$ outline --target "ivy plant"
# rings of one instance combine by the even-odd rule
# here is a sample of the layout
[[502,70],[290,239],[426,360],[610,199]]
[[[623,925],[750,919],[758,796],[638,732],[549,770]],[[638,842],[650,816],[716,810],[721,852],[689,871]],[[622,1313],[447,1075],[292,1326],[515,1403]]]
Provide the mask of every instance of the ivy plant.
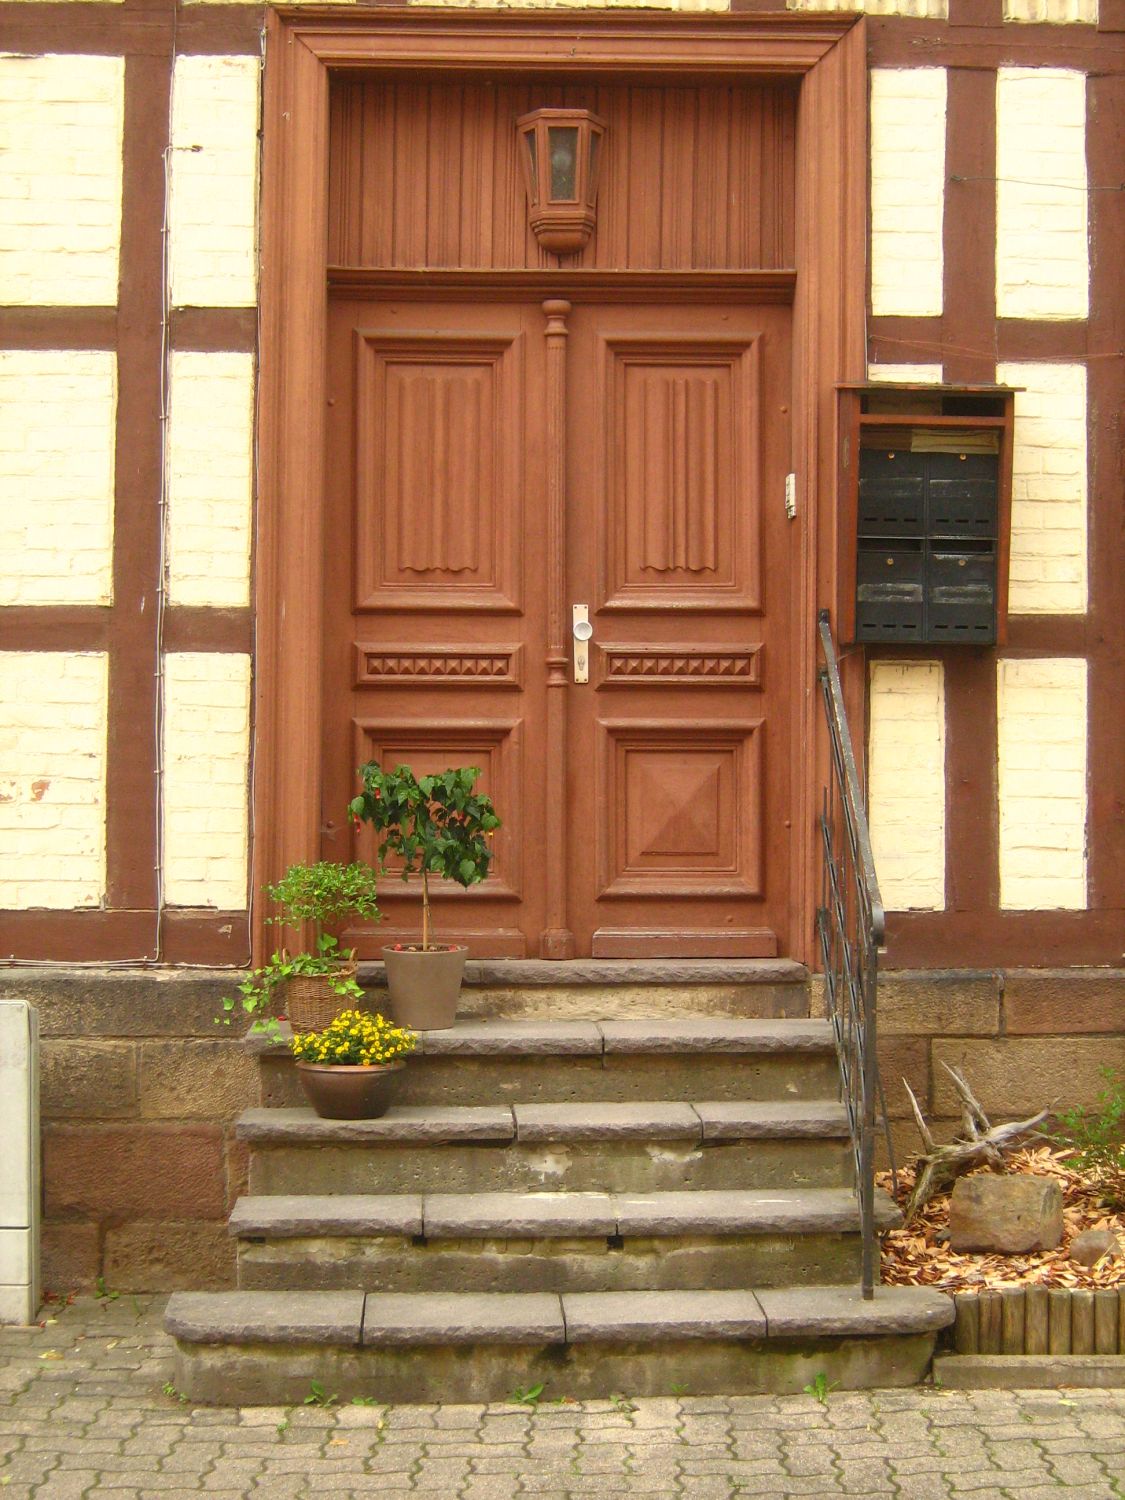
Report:
[[387,772],[374,760],[359,769],[363,790],[349,805],[355,824],[370,823],[378,838],[378,858],[384,865],[388,853],[402,858],[401,878],[420,872],[422,897],[422,950],[433,947],[429,883],[430,875],[448,878],[466,888],[486,879],[492,855],[491,839],[501,824],[489,796],[474,789],[481,773],[477,767],[451,769],[417,778],[409,766],[400,765]]

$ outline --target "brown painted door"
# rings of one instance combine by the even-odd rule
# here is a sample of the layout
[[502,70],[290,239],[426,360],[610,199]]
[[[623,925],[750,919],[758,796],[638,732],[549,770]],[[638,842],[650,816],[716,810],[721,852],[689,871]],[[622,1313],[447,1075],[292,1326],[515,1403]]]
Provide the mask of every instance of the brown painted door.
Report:
[[[545,317],[540,303],[337,300],[333,301],[329,357],[329,537],[325,561],[324,850],[329,857],[374,857],[367,832],[351,835],[342,816],[362,760],[407,761],[418,771],[476,763],[504,821],[490,881],[468,892],[446,890],[437,905],[438,928],[482,954],[537,955],[558,914],[549,808],[564,805],[566,922],[576,954],[766,954],[784,950],[789,806],[788,687],[789,542],[783,508],[789,405],[789,309],[773,306],[574,303],[568,318],[564,382],[549,373]],[[551,594],[564,600],[569,654],[571,607],[586,604],[593,627],[587,683],[575,683],[571,656],[566,687],[547,688]],[[357,936],[362,954],[417,930],[410,887],[389,881],[382,929]],[[565,428],[565,546],[550,527],[551,445]],[[566,424],[550,421],[549,401],[562,402]]]
[[568,385],[569,479],[568,536],[570,599],[590,608],[589,684],[571,687],[568,770],[572,855],[569,916],[578,951],[600,955],[771,955],[785,942],[789,790],[788,681],[789,539],[784,511],[790,379],[789,312],[784,306],[668,305],[576,306],[570,317]]
[[[543,761],[544,684],[543,511],[543,316],[536,305],[334,299],[330,316],[322,825],[326,858],[376,857],[369,829],[353,835],[343,813],[357,786],[355,769],[369,759],[409,764],[418,775],[450,766],[477,765],[503,819],[489,880],[466,891],[444,881],[434,898],[438,936],[468,942],[475,954],[534,955],[544,920],[542,878],[543,811],[536,778]],[[361,955],[374,956],[380,943],[415,938],[420,924],[415,881],[387,880],[381,928],[356,936]]]

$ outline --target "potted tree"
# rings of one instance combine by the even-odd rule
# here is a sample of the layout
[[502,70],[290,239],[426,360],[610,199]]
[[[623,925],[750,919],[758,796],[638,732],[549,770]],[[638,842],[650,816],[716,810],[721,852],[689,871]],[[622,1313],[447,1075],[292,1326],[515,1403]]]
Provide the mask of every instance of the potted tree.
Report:
[[357,968],[353,950],[341,949],[338,937],[329,929],[354,916],[376,921],[380,919],[376,896],[377,876],[370,866],[360,863],[346,865],[324,861],[312,865],[292,865],[279,882],[264,887],[265,894],[279,909],[265,920],[270,924],[297,929],[312,924],[313,948],[291,954],[283,947],[273,953],[265,965],[252,971],[238,987],[238,997],[223,997],[220,1021],[228,1025],[237,1007],[252,1018],[251,1030],[268,1033],[278,1040],[278,1015],[287,1014],[294,1032],[320,1032],[341,1011],[364,998],[356,979]]
[[388,853],[401,857],[403,880],[418,871],[421,878],[421,943],[383,947],[391,1009],[396,1021],[415,1030],[443,1029],[453,1024],[467,950],[464,946],[434,943],[429,881],[431,874],[451,879],[466,888],[486,879],[491,859],[491,839],[501,823],[488,796],[473,789],[481,773],[476,767],[450,769],[417,779],[409,766],[399,766],[388,773],[375,761],[360,768],[363,790],[349,805],[353,821],[371,823],[379,839],[378,856],[384,862]]

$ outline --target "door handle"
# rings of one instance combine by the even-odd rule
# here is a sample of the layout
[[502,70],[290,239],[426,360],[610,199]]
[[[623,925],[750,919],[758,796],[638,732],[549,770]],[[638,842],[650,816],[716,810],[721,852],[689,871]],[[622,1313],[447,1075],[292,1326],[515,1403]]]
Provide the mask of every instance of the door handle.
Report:
[[574,641],[573,656],[574,684],[586,684],[589,680],[589,642],[593,635],[593,627],[589,620],[589,609],[587,604],[574,604],[572,608],[573,623],[572,630]]

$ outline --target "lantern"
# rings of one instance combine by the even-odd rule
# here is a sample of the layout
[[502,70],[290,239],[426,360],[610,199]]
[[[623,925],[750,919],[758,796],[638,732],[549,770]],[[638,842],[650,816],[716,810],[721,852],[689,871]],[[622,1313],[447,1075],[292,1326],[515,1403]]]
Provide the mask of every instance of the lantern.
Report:
[[586,246],[595,225],[600,148],[606,125],[589,110],[543,108],[520,117],[516,124],[520,139],[520,154],[528,195],[530,224],[541,246],[558,255],[580,252]]

